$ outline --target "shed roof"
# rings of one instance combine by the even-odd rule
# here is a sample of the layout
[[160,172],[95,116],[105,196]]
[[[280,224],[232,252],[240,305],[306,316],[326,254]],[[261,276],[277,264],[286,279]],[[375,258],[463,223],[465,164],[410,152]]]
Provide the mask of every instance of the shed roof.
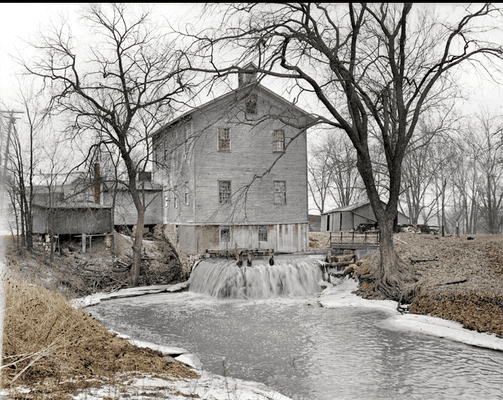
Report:
[[[356,210],[365,206],[370,205],[370,201],[365,201],[367,202],[361,202],[350,205],[337,208],[327,211],[321,214],[324,215],[329,214],[337,212],[352,212]],[[398,213],[408,218],[408,216],[400,211],[398,209]],[[385,203],[381,201],[384,205]]]
[[110,205],[106,205],[88,202],[76,202],[74,203],[58,203],[51,205],[47,205],[34,203],[33,206],[48,209],[76,209],[74,210],[81,209],[110,209],[113,207]]
[[367,201],[368,202],[362,202],[349,205],[333,209],[322,213],[322,215],[325,215],[330,213],[339,212],[344,212],[353,211],[357,209],[367,205],[371,203]]

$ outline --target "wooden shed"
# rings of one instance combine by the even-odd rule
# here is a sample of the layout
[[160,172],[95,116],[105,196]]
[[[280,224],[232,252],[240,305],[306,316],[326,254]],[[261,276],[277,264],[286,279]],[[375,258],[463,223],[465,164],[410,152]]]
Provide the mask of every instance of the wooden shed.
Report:
[[61,204],[50,206],[34,204],[33,209],[33,233],[40,234],[52,233],[56,235],[63,234],[103,234],[113,232],[112,215],[112,208],[108,206],[92,203],[76,203],[72,204]]
[[[375,215],[369,202],[363,202],[334,209],[326,212],[321,215],[321,231],[328,231],[335,232],[348,231],[352,229],[356,230],[361,223],[375,223],[376,221]],[[404,214],[398,211],[398,224],[400,225],[409,223],[409,218]]]

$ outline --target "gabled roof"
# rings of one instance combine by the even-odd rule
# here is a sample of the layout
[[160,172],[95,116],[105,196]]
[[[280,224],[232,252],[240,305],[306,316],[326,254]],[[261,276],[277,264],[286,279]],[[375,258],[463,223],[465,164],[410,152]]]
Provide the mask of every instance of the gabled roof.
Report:
[[337,212],[346,212],[353,211],[369,204],[371,203],[368,201],[366,202],[362,202],[337,208],[327,211],[321,214],[327,214]]
[[205,109],[232,96],[234,96],[238,93],[244,91],[249,90],[254,87],[262,90],[275,99],[288,105],[301,114],[309,118],[310,118],[313,123],[316,120],[313,116],[294,104],[257,82],[253,82],[237,88],[203,104],[188,111],[156,130],[150,137],[154,137],[171,126],[176,124],[182,120],[191,118],[194,113]]
[[[367,202],[361,202],[350,205],[337,208],[322,213],[322,215],[324,215],[336,212],[352,212],[356,210],[365,206],[370,205],[370,201],[365,201]],[[407,215],[398,210],[398,213],[408,218]],[[382,201],[381,202],[383,204],[387,204]]]
[[74,172],[51,174],[52,173],[42,174],[38,175],[35,179],[37,183],[33,185],[33,190],[36,192],[41,192],[48,191],[50,186],[52,192],[62,190],[63,186],[72,186],[85,179],[86,173],[83,171],[72,171]]

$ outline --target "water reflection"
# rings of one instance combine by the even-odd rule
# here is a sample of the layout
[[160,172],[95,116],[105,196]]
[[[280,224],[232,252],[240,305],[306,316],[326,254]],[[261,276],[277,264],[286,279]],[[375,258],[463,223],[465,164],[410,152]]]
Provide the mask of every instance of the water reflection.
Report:
[[108,301],[87,310],[103,322],[106,327],[129,335],[136,339],[185,348],[199,356],[205,368],[217,374],[222,374],[224,357],[227,374],[237,378],[259,381],[294,399],[305,400],[361,399],[443,399],[476,398],[495,399],[503,397],[503,352],[477,348],[440,338],[384,328],[382,322],[388,315],[374,309],[350,308],[325,309],[318,305],[316,296],[259,300],[220,300],[192,293],[154,295],[131,299]]

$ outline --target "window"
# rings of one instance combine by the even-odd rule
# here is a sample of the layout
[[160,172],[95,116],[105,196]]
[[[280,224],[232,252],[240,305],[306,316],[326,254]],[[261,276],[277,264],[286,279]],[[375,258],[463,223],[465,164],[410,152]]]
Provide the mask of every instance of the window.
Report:
[[163,142],[163,146],[164,160],[166,161],[168,160],[168,156],[169,146],[167,139]]
[[274,204],[286,204],[286,182],[284,181],[274,181]]
[[285,135],[284,130],[275,130],[273,134],[273,152],[284,152],[285,150]]
[[185,153],[187,153],[189,149],[189,140],[191,136],[191,128],[190,123],[186,123],[184,128],[185,130],[185,139],[184,143],[185,149]]
[[175,194],[174,199],[174,208],[177,209],[178,209],[178,198]]
[[228,227],[221,227],[220,230],[220,242],[223,243],[225,242],[226,243],[230,242],[230,228]]
[[219,181],[219,203],[222,204],[230,203],[231,197],[231,181]]
[[228,128],[219,128],[218,131],[218,151],[230,151],[230,129]]
[[258,235],[259,241],[263,241],[267,242],[268,232],[268,227],[263,225],[262,225],[258,227]]
[[185,189],[185,204],[188,205],[189,203],[189,189],[187,186]]
[[168,208],[169,206],[169,196],[167,195],[164,196],[165,204],[165,208]]
[[249,114],[257,114],[257,95],[255,94],[251,94],[247,99],[245,104],[246,106],[246,113]]

